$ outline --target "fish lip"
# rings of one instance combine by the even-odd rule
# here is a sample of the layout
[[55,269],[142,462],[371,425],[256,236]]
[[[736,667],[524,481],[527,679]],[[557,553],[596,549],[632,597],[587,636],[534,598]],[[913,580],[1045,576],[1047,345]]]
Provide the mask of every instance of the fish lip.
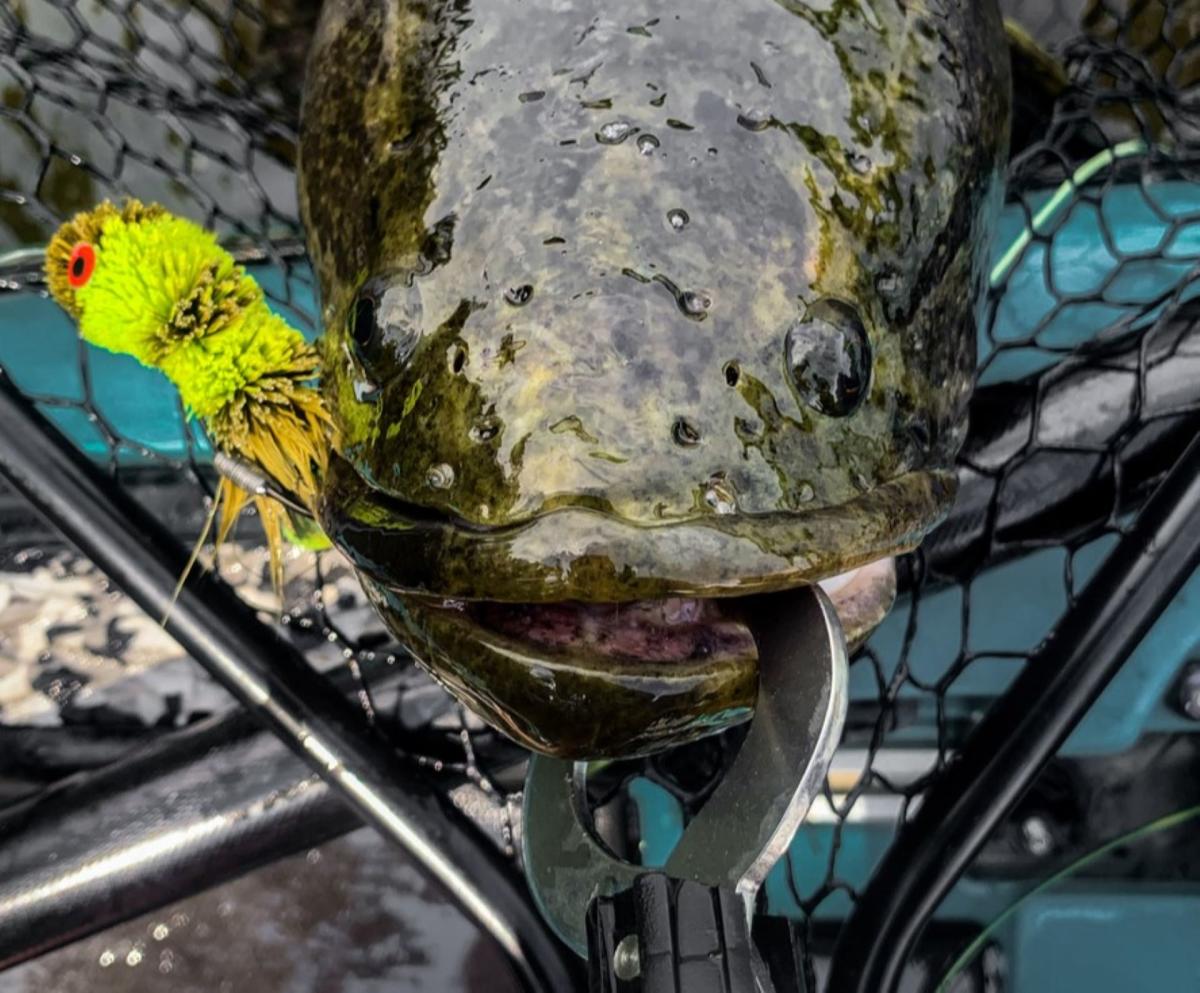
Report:
[[[670,597],[735,598],[812,583],[908,549],[946,512],[954,494],[953,477],[936,473],[912,474],[868,493],[850,505],[802,514],[749,519],[768,535],[739,533],[730,517],[646,527],[634,525],[582,508],[564,507],[527,522],[484,530],[425,514],[418,520],[397,515],[397,503],[376,493],[351,466],[334,459],[319,508],[323,528],[357,567],[371,602],[388,627],[433,677],[493,726],[529,749],[570,759],[620,758],[653,753],[741,723],[751,716],[757,693],[758,652],[726,651],[707,656],[618,658],[569,639],[556,648],[478,623],[469,601],[548,605],[570,601],[617,603]],[[828,538],[821,554],[805,554],[819,544]],[[467,601],[468,610],[447,601]]]
[[[523,619],[527,609],[501,610],[498,624],[493,605],[398,594],[364,578],[364,587],[381,617],[418,662],[459,699],[496,728],[529,749],[567,759],[629,758],[648,754],[735,726],[751,717],[758,693],[758,651],[752,597],[718,601],[696,598],[673,606],[652,600],[633,609],[634,623],[621,622],[621,605],[535,605],[531,625],[506,625],[505,617]],[[864,617],[863,599],[883,587],[883,597],[868,611],[872,628],[890,606],[895,589],[891,558],[862,568],[846,586],[851,592],[851,608],[843,622],[846,639],[854,645],[868,633],[852,626]],[[542,606],[550,607],[543,630],[536,630]],[[622,632],[635,634],[634,642],[621,644]],[[781,609],[777,593],[772,610]]]
[[530,750],[569,759],[627,758],[649,754],[728,728],[750,719],[757,695],[758,671],[757,650],[743,645],[715,656],[662,659],[608,658],[572,643],[558,649],[492,627],[468,610],[436,603],[433,599],[396,594],[367,578],[363,581],[370,600],[393,633],[432,676],[490,724]]
[[520,523],[491,528],[465,527],[447,518],[428,515],[416,520],[397,513],[396,503],[370,486],[349,464],[334,456],[318,508],[322,528],[365,577],[396,594],[521,603],[543,603],[560,601],[617,602],[677,596],[726,597],[781,590],[809,584],[911,549],[946,515],[956,493],[955,475],[934,469],[909,472],[867,491],[848,503],[803,512],[762,515],[722,515],[658,525],[633,524],[586,508],[564,506]]

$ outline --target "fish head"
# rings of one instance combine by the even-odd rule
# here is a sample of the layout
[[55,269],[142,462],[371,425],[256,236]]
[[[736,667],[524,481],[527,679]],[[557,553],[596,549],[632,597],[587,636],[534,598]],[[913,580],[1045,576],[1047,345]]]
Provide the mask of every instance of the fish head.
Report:
[[1001,33],[996,12],[906,14],[883,4],[836,16],[797,3],[685,4],[647,24],[634,3],[531,3],[518,8],[340,0],[327,5],[310,64],[301,147],[302,204],[326,322],[322,381],[340,438],[320,502],[322,526],[351,559],[388,624],[439,679],[498,726],[540,751],[591,757],[647,751],[746,719],[757,687],[754,640],[737,617],[740,598],[841,576],[914,547],[954,499],[953,458],[964,437],[986,274],[984,266],[1007,148],[1007,67],[986,40]]

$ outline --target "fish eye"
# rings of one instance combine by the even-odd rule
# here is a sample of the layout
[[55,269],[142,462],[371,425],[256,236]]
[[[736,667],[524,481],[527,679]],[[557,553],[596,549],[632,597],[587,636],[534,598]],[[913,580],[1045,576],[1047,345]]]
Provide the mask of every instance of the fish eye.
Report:
[[346,330],[355,355],[366,371],[376,376],[382,376],[398,370],[409,362],[421,339],[422,306],[418,289],[404,273],[390,272],[371,278],[360,288],[346,319]]
[[370,357],[378,341],[377,302],[372,295],[362,295],[355,303],[352,311],[350,325],[350,334],[360,356],[365,359]]
[[867,395],[872,369],[872,352],[866,329],[857,309],[848,302],[835,298],[823,298],[813,304],[803,318],[790,325],[785,338],[785,359],[789,380],[799,400],[817,412],[832,417],[845,417],[856,411]]

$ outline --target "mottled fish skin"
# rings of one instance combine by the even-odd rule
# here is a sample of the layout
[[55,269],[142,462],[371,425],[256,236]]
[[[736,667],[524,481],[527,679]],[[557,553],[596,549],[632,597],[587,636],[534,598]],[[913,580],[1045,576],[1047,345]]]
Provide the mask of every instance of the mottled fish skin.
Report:
[[621,600],[678,593],[725,595],[810,582],[915,545],[953,500],[952,460],[963,438],[985,283],[986,248],[999,205],[1008,144],[1010,83],[1003,29],[994,2],[627,0],[327,0],[310,57],[301,131],[301,201],[326,324],[324,382],[341,440],[320,513],[325,528],[355,561],[410,642],[429,632],[402,604],[413,594],[503,600]]

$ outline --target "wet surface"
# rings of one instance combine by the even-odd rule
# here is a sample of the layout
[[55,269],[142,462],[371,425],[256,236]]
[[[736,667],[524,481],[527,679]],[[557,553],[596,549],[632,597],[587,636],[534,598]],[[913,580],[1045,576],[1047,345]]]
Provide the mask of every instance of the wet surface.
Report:
[[414,993],[423,991],[507,993],[521,989],[500,951],[480,936],[458,912],[437,897],[414,868],[399,858],[395,849],[366,828],[318,848],[271,864],[235,881],[167,907],[0,974],[0,989],[7,993]]

